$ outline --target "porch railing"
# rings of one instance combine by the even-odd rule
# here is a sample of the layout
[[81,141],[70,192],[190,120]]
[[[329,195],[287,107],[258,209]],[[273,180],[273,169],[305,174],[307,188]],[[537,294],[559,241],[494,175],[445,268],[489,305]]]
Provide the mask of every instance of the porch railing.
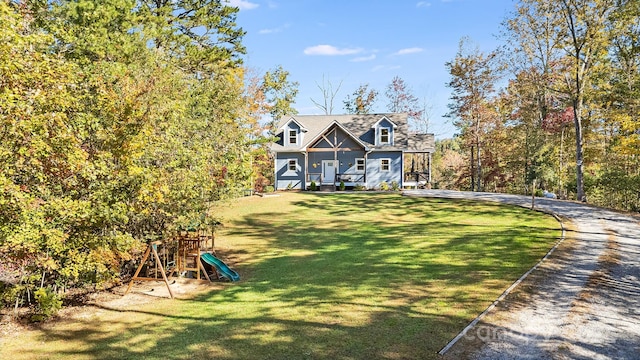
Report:
[[[365,174],[336,174],[333,182],[337,184],[343,181],[346,183],[366,183],[366,178]],[[307,180],[306,178],[307,183],[315,182],[318,185],[322,184],[324,179],[322,173],[307,173]]]
[[307,173],[307,183],[315,182],[318,186],[319,185],[321,184],[323,179],[322,174],[323,173]]
[[346,183],[365,183],[366,179],[365,174],[337,174],[336,177],[336,183],[343,181]]
[[405,172],[404,182],[406,186],[410,186],[419,188],[423,188],[429,184],[429,173],[425,172]]

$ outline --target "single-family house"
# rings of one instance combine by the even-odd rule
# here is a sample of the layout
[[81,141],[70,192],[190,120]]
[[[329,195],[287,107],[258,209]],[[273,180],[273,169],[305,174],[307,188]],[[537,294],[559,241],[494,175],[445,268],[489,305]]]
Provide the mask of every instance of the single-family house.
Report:
[[398,187],[421,186],[428,186],[430,182],[431,156],[435,148],[434,134],[411,134],[408,128],[408,115],[404,113],[381,113],[383,114],[345,115],[291,115],[281,118],[277,125],[276,135],[277,139],[271,147],[274,159],[275,189],[309,189],[313,181],[318,186],[337,187],[342,181],[346,187],[360,186],[369,189],[378,189],[385,183],[389,186],[395,183]]

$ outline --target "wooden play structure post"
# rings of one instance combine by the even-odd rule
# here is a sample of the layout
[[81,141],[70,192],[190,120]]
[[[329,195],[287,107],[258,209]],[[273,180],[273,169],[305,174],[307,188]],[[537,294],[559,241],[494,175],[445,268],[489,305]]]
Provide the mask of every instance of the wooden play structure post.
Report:
[[[160,272],[169,292],[171,298],[175,298],[169,285],[168,278],[175,273],[180,277],[184,271],[192,271],[196,272],[196,279],[201,280],[200,270],[202,271],[205,277],[209,282],[211,280],[202,262],[201,257],[202,253],[201,246],[207,246],[208,241],[211,241],[211,253],[215,255],[214,230],[212,226],[210,234],[203,230],[189,231],[181,231],[169,241],[174,244],[177,239],[177,247],[174,260],[175,265],[168,275],[165,271],[168,263],[166,261],[164,268],[156,246],[164,244],[164,248],[165,262],[169,252],[165,242],[161,241],[156,241],[149,243],[140,263],[124,294],[125,295],[130,291],[135,280],[148,281],[158,281],[157,273]],[[152,253],[155,261],[156,273],[156,278],[138,276]]]
[[[178,249],[177,268],[179,272],[186,271],[194,271],[198,280],[200,280],[200,269],[204,274],[205,278],[210,281],[210,279],[200,259],[201,253],[200,247],[201,243],[201,239],[199,235],[195,237],[190,237],[188,232],[184,235],[180,234],[178,240]],[[192,259],[194,267],[190,267],[190,260]]]
[[153,278],[141,277],[138,276],[150,254],[153,253],[154,258],[157,266],[158,267],[169,292],[171,299],[175,298],[171,289],[166,275],[161,261],[158,254],[157,250],[157,246],[163,242],[161,241],[155,241],[148,244],[147,248],[144,254],[141,262],[129,284],[124,294],[125,295],[129,292],[135,280],[150,281],[157,281],[157,278]]

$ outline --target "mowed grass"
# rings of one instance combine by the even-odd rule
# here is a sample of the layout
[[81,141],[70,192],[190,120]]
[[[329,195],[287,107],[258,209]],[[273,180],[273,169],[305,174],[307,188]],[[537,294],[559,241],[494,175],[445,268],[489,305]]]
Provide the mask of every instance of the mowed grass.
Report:
[[240,283],[229,283],[190,299],[159,299],[152,302],[120,308],[98,307],[92,312],[4,339],[0,357],[10,359],[108,359],[193,359],[202,358],[237,359],[434,359],[438,351],[549,250],[561,235],[560,226],[552,217],[522,208],[486,203],[400,197],[396,194],[348,193],[330,194],[286,193],[279,197],[242,199],[223,211],[226,225],[216,238],[219,255],[242,275]]

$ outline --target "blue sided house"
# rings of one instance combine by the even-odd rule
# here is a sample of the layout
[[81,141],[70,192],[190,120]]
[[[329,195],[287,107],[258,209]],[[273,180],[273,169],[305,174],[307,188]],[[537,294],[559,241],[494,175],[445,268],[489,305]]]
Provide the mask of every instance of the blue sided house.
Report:
[[319,187],[336,189],[342,181],[348,188],[359,186],[368,189],[379,189],[385,183],[390,186],[395,183],[400,187],[429,187],[431,178],[431,155],[435,149],[434,134],[410,133],[408,127],[408,115],[404,113],[383,113],[385,114],[343,115],[292,115],[281,118],[277,125],[276,135],[277,139],[271,146],[274,160],[275,190],[294,189],[308,190],[313,182]]

